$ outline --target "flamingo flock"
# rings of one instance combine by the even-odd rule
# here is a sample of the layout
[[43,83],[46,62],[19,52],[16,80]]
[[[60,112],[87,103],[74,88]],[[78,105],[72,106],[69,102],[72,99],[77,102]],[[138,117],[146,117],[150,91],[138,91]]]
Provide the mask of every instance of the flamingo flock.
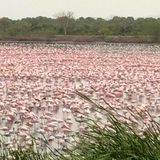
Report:
[[[132,114],[137,112],[143,116],[145,125],[149,123],[150,118],[145,111],[149,111],[155,120],[160,121],[160,45],[130,44],[107,44],[103,45],[99,44],[74,45],[70,44],[47,44],[1,43],[0,45],[0,133],[4,142],[4,147],[14,147],[18,145],[26,146],[32,144],[30,136],[36,137],[37,148],[43,149],[47,148],[43,140],[44,137],[53,146],[59,149],[65,147],[69,142],[74,143],[76,138],[75,133],[86,128],[85,124],[81,122],[86,117],[90,117],[95,118],[97,122],[100,126],[105,127],[105,123],[102,115],[94,110],[94,107],[84,100],[76,95],[74,91],[77,90],[95,101],[107,107],[106,102],[112,106],[113,112],[115,111],[120,120],[124,121],[123,116],[138,123],[138,118],[133,119]],[[144,126],[139,126],[143,128]]]

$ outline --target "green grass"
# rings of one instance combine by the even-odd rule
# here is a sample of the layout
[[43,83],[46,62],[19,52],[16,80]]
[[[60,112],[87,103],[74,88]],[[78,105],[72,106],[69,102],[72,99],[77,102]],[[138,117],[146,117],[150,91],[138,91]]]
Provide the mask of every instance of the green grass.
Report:
[[4,154],[0,158],[0,159],[5,160],[13,159],[16,160],[160,160],[160,125],[151,118],[151,122],[143,132],[138,129],[136,125],[132,125],[132,120],[129,124],[118,120],[118,118],[112,113],[111,108],[107,109],[100,105],[94,102],[86,96],[78,92],[77,94],[82,98],[89,102],[97,111],[102,113],[109,123],[104,127],[100,127],[95,120],[90,119],[86,117],[85,122],[87,127],[83,132],[76,134],[79,140],[73,145],[65,150],[60,152],[55,150],[48,154],[43,154],[39,152],[35,152],[32,146],[28,149],[24,149],[20,147],[16,150],[7,149]]
[[21,147],[20,147],[15,150],[10,150],[10,149],[5,153],[1,156],[0,157],[1,160],[51,160],[51,159],[48,154],[43,154],[39,152],[36,152],[32,149],[24,149]]
[[160,129],[159,124],[152,119],[150,125],[143,133],[135,127],[126,123],[120,121],[112,114],[111,110],[108,110],[100,105],[97,104],[91,100],[87,97],[80,93],[78,93],[81,97],[89,102],[98,110],[106,116],[106,118],[110,123],[110,125],[103,128],[101,127],[95,122],[89,119],[86,123],[88,124],[88,128],[84,132],[79,134],[79,140],[73,148],[66,151],[65,154],[68,155],[68,158],[61,157],[61,159],[78,160],[160,160],[160,138],[159,140],[160,133]]

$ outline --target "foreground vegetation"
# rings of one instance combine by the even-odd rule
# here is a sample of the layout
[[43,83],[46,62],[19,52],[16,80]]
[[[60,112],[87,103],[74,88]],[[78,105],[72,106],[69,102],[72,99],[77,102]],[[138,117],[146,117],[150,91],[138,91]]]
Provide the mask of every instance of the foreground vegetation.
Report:
[[[160,125],[151,118],[151,122],[149,126],[146,126],[146,130],[138,130],[136,126],[132,120],[125,118],[123,122],[119,120],[112,114],[111,110],[107,110],[107,109],[97,104],[85,96],[81,94],[82,97],[91,102],[91,104],[95,106],[106,118],[110,123],[103,127],[98,125],[92,120],[87,121],[88,129],[79,135],[80,139],[74,147],[70,151],[68,148],[67,152],[70,159],[77,160],[160,160],[160,141],[159,137],[160,133]],[[126,119],[129,123],[124,123]]]
[[125,36],[153,36],[153,40],[156,42],[160,41],[160,18],[141,18],[135,19],[132,17],[120,17],[116,16],[111,19],[107,20],[100,18],[95,19],[95,18],[90,17],[84,18],[82,17],[75,19],[72,13],[68,12],[70,13],[66,13],[60,14],[54,18],[41,17],[31,18],[24,18],[20,20],[12,20],[8,18],[4,18],[6,17],[0,19],[0,36],[15,36],[20,35],[34,37],[34,35],[45,36],[46,38],[50,36],[51,35],[102,35],[104,36],[109,35],[114,36],[118,35]]
[[82,133],[77,134],[78,139],[73,146],[73,144],[69,147],[64,149],[60,152],[56,150],[51,150],[48,145],[49,153],[41,153],[35,150],[34,145],[34,138],[33,143],[30,147],[26,149],[19,146],[16,150],[10,148],[4,149],[2,154],[2,146],[1,149],[1,155],[2,155],[0,159],[6,160],[10,159],[21,160],[65,160],[160,160],[160,138],[159,140],[160,133],[160,124],[153,119],[148,112],[151,119],[150,124],[146,125],[145,130],[137,129],[137,124],[133,121],[123,116],[124,120],[122,121],[114,115],[111,109],[112,107],[107,103],[109,109],[98,104],[97,104],[84,95],[78,92],[78,95],[89,102],[93,106],[94,106],[96,111],[102,114],[108,122],[104,125],[97,124],[95,120],[85,117],[83,123],[86,123],[86,128]]

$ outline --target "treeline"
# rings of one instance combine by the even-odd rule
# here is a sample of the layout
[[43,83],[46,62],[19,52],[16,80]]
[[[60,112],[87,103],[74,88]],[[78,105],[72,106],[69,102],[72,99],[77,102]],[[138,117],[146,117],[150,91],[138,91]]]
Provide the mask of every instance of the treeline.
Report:
[[133,36],[153,36],[154,40],[156,41],[160,41],[160,18],[141,18],[135,19],[132,17],[120,17],[116,16],[109,20],[107,20],[100,18],[96,18],[89,17],[85,18],[81,17],[76,19],[71,15],[73,14],[62,14],[64,15],[60,15],[55,18],[51,18],[43,17],[40,16],[35,18],[24,18],[20,20],[12,20],[8,18],[4,17],[5,18],[0,18],[0,36],[4,36],[31,35],[40,35],[44,36],[55,35],[103,35],[105,36],[110,35]]

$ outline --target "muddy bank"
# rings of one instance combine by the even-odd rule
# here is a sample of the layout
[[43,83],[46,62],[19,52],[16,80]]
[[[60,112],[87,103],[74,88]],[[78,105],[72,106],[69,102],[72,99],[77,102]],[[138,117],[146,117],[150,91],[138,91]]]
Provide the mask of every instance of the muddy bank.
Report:
[[0,36],[0,41],[36,41],[53,42],[88,42],[96,42],[119,43],[155,43],[156,42],[153,37],[149,36],[103,36],[85,35],[65,35],[67,36],[61,35],[47,35],[42,36],[38,35],[19,35],[15,36]]

